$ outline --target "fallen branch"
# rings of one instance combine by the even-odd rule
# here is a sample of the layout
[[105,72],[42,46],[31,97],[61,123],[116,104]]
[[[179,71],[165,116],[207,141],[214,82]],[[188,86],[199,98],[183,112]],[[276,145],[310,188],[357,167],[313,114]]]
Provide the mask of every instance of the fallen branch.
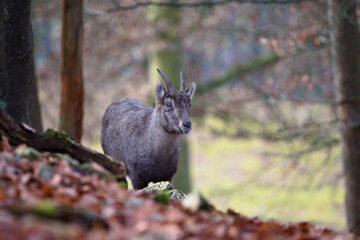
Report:
[[18,124],[8,115],[4,111],[0,110],[0,134],[6,136],[11,144],[16,146],[20,144],[24,143],[40,151],[45,151],[61,153],[66,153],[76,159],[81,163],[89,163],[94,162],[102,166],[114,175],[119,182],[125,180],[126,172],[124,162],[118,162],[103,154],[94,151],[75,142],[64,133],[53,130],[49,130],[42,134],[37,134],[34,129],[31,128],[24,124]]

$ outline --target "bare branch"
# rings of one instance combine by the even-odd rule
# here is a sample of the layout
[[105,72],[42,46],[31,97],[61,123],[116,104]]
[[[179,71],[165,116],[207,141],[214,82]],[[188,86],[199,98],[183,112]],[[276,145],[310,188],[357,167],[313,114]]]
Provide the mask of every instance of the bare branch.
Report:
[[235,66],[228,69],[224,75],[218,78],[214,79],[211,80],[205,83],[197,83],[197,95],[203,94],[205,92],[209,90],[220,86],[229,81],[233,78],[237,76],[242,75],[246,73],[253,72],[253,71],[263,67],[268,66],[277,62],[281,58],[275,53],[271,53],[263,56],[257,57],[243,64],[239,64]]
[[249,86],[258,93],[257,97],[262,97],[278,101],[285,101],[299,103],[319,104],[334,105],[340,105],[358,102],[360,101],[360,96],[357,96],[350,98],[340,100],[332,99],[305,99],[300,97],[288,96],[286,94],[276,93],[269,93],[262,90],[253,86]]
[[131,10],[135,9],[139,7],[147,7],[151,6],[164,7],[185,8],[208,7],[212,7],[221,5],[225,5],[231,3],[236,3],[240,4],[244,3],[263,4],[290,4],[308,2],[326,2],[323,0],[215,0],[213,1],[206,1],[184,2],[164,2],[148,1],[138,2],[131,4],[122,6],[118,5],[103,11],[102,10],[98,10],[87,8],[85,3],[85,10],[84,8],[85,13],[96,15],[103,15],[119,11],[124,11]]
[[[227,83],[236,77],[239,79],[242,75],[256,71],[262,68],[268,67],[276,63],[281,60],[291,57],[309,53],[321,50],[327,46],[325,44],[320,46],[310,46],[303,48],[297,48],[294,52],[288,53],[284,55],[279,55],[273,52],[266,54],[262,56],[258,56],[247,62],[236,65],[230,68],[226,71],[224,75],[214,79],[212,79],[203,83],[197,83],[197,96],[201,95],[209,90],[219,87],[224,84]],[[270,96],[270,93],[261,92],[260,96],[265,95]],[[293,99],[297,102],[302,102],[302,99]],[[282,98],[276,100],[284,100],[283,95]],[[338,102],[333,104],[339,104]]]

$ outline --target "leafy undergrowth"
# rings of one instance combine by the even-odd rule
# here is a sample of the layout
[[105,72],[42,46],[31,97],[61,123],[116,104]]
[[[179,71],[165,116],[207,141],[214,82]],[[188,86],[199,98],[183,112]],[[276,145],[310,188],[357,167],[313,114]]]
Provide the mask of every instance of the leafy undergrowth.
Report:
[[131,192],[124,189],[98,166],[94,165],[85,167],[76,163],[74,159],[59,154],[39,153],[24,146],[15,148],[9,145],[5,138],[0,145],[0,239],[117,239],[321,239],[353,239],[352,235],[340,235],[328,229],[320,229],[307,222],[282,225],[275,221],[263,221],[257,218],[248,218],[230,210],[225,213],[212,208],[208,211],[191,211],[187,209],[178,201],[173,201],[166,205],[153,200],[150,196],[137,192]]

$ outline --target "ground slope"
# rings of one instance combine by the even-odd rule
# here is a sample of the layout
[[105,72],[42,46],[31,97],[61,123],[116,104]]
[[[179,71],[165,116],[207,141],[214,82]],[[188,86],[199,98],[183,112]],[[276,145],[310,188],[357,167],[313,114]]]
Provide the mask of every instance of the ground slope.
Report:
[[282,224],[272,220],[264,221],[257,218],[248,218],[230,210],[225,213],[212,208],[208,211],[201,210],[193,212],[187,209],[178,200],[167,204],[162,203],[145,194],[125,190],[104,170],[95,164],[81,165],[75,160],[66,155],[50,153],[40,153],[23,145],[16,147],[11,146],[4,137],[0,145],[0,239],[4,240],[11,239],[178,239],[355,239],[350,235],[342,235],[327,229],[320,229],[307,222]]

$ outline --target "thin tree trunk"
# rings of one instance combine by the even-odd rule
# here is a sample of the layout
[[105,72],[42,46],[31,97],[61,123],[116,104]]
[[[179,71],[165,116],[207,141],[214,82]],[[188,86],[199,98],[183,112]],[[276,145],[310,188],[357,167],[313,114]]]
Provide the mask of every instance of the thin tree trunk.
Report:
[[189,150],[189,144],[185,136],[180,139],[180,157],[178,165],[178,169],[171,183],[175,186],[174,187],[184,192],[185,193],[189,193],[192,189],[192,181],[190,171]]
[[348,230],[356,235],[360,235],[360,158],[360,150],[359,146],[360,140],[360,68],[360,38],[357,21],[356,12],[356,1],[352,0],[329,0],[329,18],[332,24],[333,31],[332,34],[334,65],[334,71],[335,81],[337,88],[337,99],[342,102],[338,109],[338,115],[342,121],[341,128],[342,156],[345,180],[346,207],[347,225]]
[[64,131],[72,138],[80,143],[82,132],[83,106],[84,91],[83,88],[82,63],[83,30],[83,0],[62,0],[62,43],[61,66],[61,93],[60,116],[60,130]]
[[[175,88],[179,90],[180,82],[179,84],[180,78],[179,74],[182,67],[181,60],[181,48],[178,34],[176,31],[176,26],[180,19],[180,11],[177,9],[166,7],[158,8],[160,7],[149,7],[147,13],[147,19],[156,24],[158,21],[165,20],[168,27],[163,30],[158,30],[156,38],[153,40],[154,42],[153,48],[149,60],[148,74],[154,90],[156,82],[159,78],[158,73],[155,71],[157,67],[166,74],[172,81]],[[177,172],[172,180],[174,187],[186,193],[191,190],[191,181],[188,151],[188,145],[186,137],[182,136],[180,143],[180,157]],[[158,41],[166,43],[166,47],[161,49],[156,47]],[[154,96],[153,90],[151,95]],[[177,2],[177,0],[172,1]]]
[[16,122],[24,122],[30,125],[29,112],[29,93],[34,70],[33,63],[33,43],[31,21],[30,17],[31,5],[31,1],[15,0],[1,0],[0,3],[0,84],[0,109],[4,109]]
[[[161,69],[171,80],[175,88],[179,90],[180,82],[180,71],[182,67],[181,60],[181,48],[178,34],[175,28],[180,18],[180,13],[178,9],[163,7],[162,8],[156,7],[149,7],[146,12],[147,19],[156,25],[157,22],[162,20],[166,21],[167,26],[165,29],[157,31],[157,35],[155,39],[153,39],[153,48],[149,58],[148,75],[154,90],[155,85],[159,78],[156,68]],[[174,187],[186,193],[191,190],[191,181],[188,148],[186,137],[182,136],[180,143],[180,157],[177,172],[172,180]],[[160,41],[167,44],[164,48],[160,49],[157,43]],[[153,89],[150,94],[153,100],[154,93]],[[177,0],[172,1],[177,2]]]
[[[180,48],[177,43],[172,43],[170,48],[162,50],[153,50],[150,55],[149,59],[148,72],[151,84],[155,87],[156,82],[160,80],[159,76],[156,70],[157,67],[166,74],[172,82],[176,90],[180,88],[181,53],[179,49]],[[180,142],[180,159],[179,159],[177,172],[172,180],[172,184],[173,184],[175,188],[187,193],[191,191],[191,178],[190,174],[189,153],[189,148],[187,140],[185,136],[182,136]],[[153,89],[150,93],[152,97],[152,103],[155,94]]]

